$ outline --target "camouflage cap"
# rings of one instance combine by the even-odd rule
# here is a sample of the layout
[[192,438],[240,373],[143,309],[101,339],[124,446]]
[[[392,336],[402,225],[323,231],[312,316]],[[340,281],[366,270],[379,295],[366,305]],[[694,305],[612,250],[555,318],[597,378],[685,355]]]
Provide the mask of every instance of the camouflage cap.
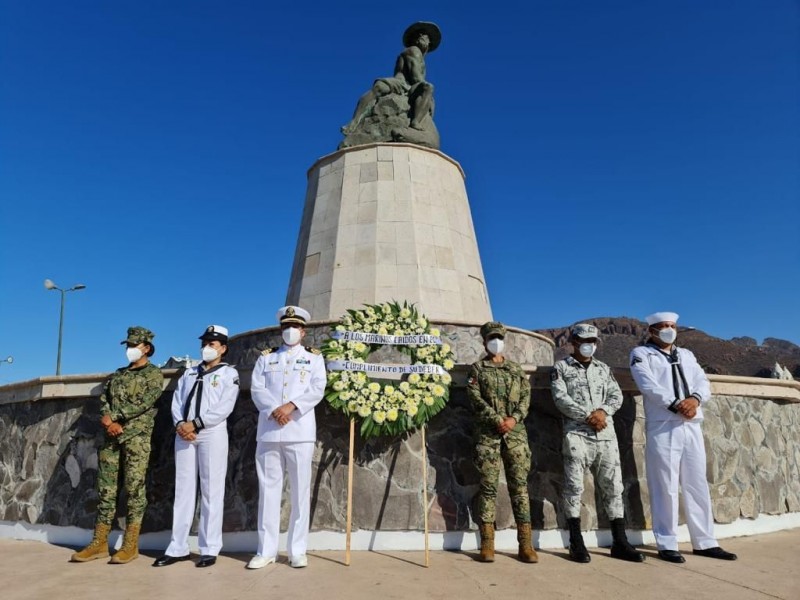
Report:
[[119,343],[124,344],[132,343],[137,345],[143,343],[151,344],[155,334],[146,328],[139,326],[133,326],[128,328],[127,333],[127,338]]
[[485,339],[490,335],[495,335],[504,338],[507,332],[505,327],[502,323],[498,322],[491,321],[486,323],[481,327],[480,332],[483,339]]
[[580,323],[573,326],[571,330],[571,336],[583,339],[599,338],[599,331],[597,327],[593,325],[585,323]]

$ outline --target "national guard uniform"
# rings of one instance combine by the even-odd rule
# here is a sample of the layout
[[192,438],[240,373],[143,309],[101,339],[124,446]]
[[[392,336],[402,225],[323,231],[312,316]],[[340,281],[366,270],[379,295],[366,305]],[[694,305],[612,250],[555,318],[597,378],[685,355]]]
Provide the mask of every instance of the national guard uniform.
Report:
[[[609,366],[593,357],[599,335],[597,327],[582,323],[572,327],[570,340],[576,348],[573,355],[556,362],[551,373],[551,388],[553,400],[563,417],[564,439],[562,447],[564,474],[563,506],[570,532],[570,557],[577,562],[589,562],[590,558],[582,539],[580,521],[585,469],[590,469],[600,492],[606,513],[610,521],[614,540],[611,551],[612,556],[637,562],[644,561],[644,556],[629,545],[624,529],[623,489],[618,445],[612,417],[623,404],[622,392]],[[596,411],[603,411],[607,417],[605,428],[598,430],[590,424],[591,416]]]
[[[119,472],[121,468],[127,500],[126,529],[122,547],[110,561],[116,563],[127,563],[138,556],[138,537],[147,502],[146,496],[145,479],[150,453],[155,414],[155,404],[163,392],[163,375],[158,367],[146,360],[143,365],[135,367],[136,360],[114,372],[105,384],[100,399],[102,416],[123,429],[116,437],[107,431],[105,440],[99,451],[97,483],[98,501],[95,533],[92,542],[83,550],[72,555],[72,562],[84,562],[108,556],[107,539],[116,511]],[[145,344],[150,347],[149,356],[154,353],[153,332],[143,327],[129,327],[127,338],[120,343],[134,348]]]
[[[503,359],[495,362],[490,355],[473,364],[469,373],[467,391],[476,419],[476,465],[480,474],[480,486],[478,499],[481,539],[481,561],[488,562],[494,561],[494,523],[500,471],[504,467],[520,544],[519,558],[525,562],[534,562],[538,560],[530,542],[531,528],[530,504],[527,485],[531,462],[531,453],[524,421],[529,409],[531,392],[529,380],[519,364],[502,356],[502,342],[506,335],[506,328],[499,322],[488,322],[480,328],[485,344],[494,339],[500,342],[496,352],[488,352]],[[512,429],[502,434],[497,429],[507,417],[512,417],[516,422]]]
[[[176,433],[175,440],[175,498],[171,541],[164,555],[156,560],[153,566],[165,566],[189,557],[188,537],[195,512],[198,474],[200,481],[201,499],[198,539],[201,558],[197,566],[212,566],[222,547],[222,532],[225,485],[228,460],[228,441],[227,418],[234,409],[239,392],[239,375],[234,367],[221,361],[210,368],[204,363],[187,369],[179,380],[173,397],[171,412],[175,428],[190,421],[197,437],[189,442]],[[199,338],[205,344],[214,340],[227,347],[229,330],[219,325],[210,325]]]
[[[257,555],[248,563],[248,568],[257,569],[275,561],[278,550],[281,505],[284,471],[288,473],[291,496],[291,508],[287,548],[291,567],[304,567],[307,563],[306,554],[310,515],[310,494],[312,462],[316,438],[315,406],[322,400],[326,384],[326,371],[323,357],[318,349],[301,346],[302,335],[291,330],[299,330],[304,335],[305,325],[311,315],[301,307],[288,306],[280,309],[277,314],[285,344],[263,351],[252,372],[251,396],[259,412],[257,435],[256,464],[259,483],[258,540]],[[281,416],[281,411],[287,405],[291,411],[288,418]],[[294,332],[299,337],[291,339]]]
[[[632,376],[643,397],[646,421],[646,469],[654,533],[660,557],[671,562],[680,563],[686,561],[678,551],[678,499],[679,485],[684,494],[686,520],[695,554],[733,561],[737,556],[719,548],[713,530],[713,516],[706,474],[706,456],[701,425],[703,418],[702,406],[711,398],[710,384],[707,377],[691,351],[673,345],[676,335],[678,314],[670,312],[659,312],[648,316],[646,320],[649,327],[650,339],[647,344],[634,348],[630,355]],[[689,419],[679,411],[682,400],[695,399],[698,404],[694,415]],[[671,342],[667,343],[660,336],[662,330],[672,329]]]

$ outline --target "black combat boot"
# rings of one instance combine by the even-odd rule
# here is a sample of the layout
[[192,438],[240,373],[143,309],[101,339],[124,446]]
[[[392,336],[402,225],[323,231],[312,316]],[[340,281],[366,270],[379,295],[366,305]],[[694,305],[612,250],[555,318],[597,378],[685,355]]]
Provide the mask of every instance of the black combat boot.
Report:
[[591,557],[586,548],[582,537],[581,530],[580,518],[571,518],[567,520],[570,536],[569,556],[571,560],[581,563],[590,563]]
[[613,540],[610,553],[612,557],[633,562],[642,562],[646,559],[643,554],[637,551],[635,547],[631,545],[627,539],[624,524],[624,519],[619,518],[611,521],[611,529]]

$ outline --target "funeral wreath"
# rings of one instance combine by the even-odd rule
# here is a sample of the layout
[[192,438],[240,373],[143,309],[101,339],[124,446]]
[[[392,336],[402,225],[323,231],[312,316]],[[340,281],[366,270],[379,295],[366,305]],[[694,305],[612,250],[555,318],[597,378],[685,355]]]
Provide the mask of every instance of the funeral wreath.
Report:
[[[448,400],[451,377],[448,371],[454,367],[452,348],[443,342],[438,329],[432,327],[426,317],[418,312],[414,304],[391,302],[366,306],[359,310],[349,309],[332,329],[330,338],[322,344],[321,349],[328,366],[328,380],[325,397],[330,406],[348,417],[360,420],[360,434],[365,438],[399,434],[421,427],[443,409]],[[410,356],[411,365],[387,365],[365,362],[372,352],[387,344]],[[372,379],[379,378],[381,374],[400,375],[401,380],[384,383]]]

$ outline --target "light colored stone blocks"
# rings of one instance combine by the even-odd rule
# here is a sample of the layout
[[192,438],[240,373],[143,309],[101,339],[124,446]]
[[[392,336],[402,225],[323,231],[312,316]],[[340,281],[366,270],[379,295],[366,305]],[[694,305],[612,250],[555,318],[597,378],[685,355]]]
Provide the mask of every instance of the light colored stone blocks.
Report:
[[407,144],[378,144],[369,146],[346,149],[322,158],[310,169],[305,209],[286,303],[298,304],[311,310],[313,319],[336,319],[348,308],[390,300],[415,302],[431,318],[484,322],[492,317],[461,168],[456,162],[440,152]]

